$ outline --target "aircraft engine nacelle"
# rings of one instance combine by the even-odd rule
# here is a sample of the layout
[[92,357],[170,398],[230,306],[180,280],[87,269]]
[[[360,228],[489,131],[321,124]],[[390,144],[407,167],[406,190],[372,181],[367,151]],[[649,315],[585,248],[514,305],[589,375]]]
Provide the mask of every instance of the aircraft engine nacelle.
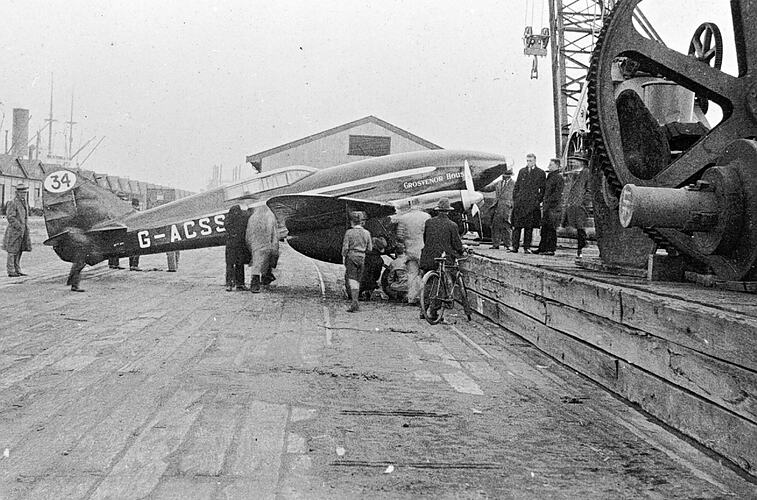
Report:
[[483,200],[483,195],[479,192],[467,190],[448,190],[422,194],[391,202],[396,208],[397,214],[405,213],[411,210],[431,210],[435,208],[441,198],[448,198],[453,207],[457,209],[466,212],[470,211],[474,205]]

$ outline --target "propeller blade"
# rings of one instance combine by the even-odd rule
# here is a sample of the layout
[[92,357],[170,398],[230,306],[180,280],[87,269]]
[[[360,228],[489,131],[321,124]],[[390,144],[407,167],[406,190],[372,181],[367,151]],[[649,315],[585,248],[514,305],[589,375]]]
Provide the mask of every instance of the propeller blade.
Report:
[[472,175],[471,169],[469,164],[466,159],[464,162],[464,178],[466,190],[471,191],[475,191],[475,188]]

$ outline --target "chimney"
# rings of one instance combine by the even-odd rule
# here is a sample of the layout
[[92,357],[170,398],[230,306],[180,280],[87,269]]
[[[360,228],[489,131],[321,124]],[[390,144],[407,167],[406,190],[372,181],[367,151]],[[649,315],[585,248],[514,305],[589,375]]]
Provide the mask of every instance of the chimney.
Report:
[[28,140],[29,110],[20,108],[13,108],[13,115],[11,155],[17,158],[23,158],[27,151],[26,151]]

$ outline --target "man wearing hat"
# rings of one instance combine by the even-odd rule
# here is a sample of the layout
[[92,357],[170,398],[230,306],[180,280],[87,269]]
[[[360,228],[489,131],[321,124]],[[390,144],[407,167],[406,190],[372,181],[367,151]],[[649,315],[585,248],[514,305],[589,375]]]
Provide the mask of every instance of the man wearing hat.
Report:
[[351,304],[347,310],[349,312],[357,312],[359,308],[358,300],[359,296],[360,284],[364,270],[365,257],[366,253],[372,251],[372,241],[370,233],[362,227],[364,215],[361,211],[354,211],[349,214],[351,226],[345,233],[342,249],[343,260],[345,267],[345,283],[351,299]]
[[9,277],[14,277],[25,276],[20,267],[20,261],[22,252],[32,250],[31,241],[28,226],[28,222],[29,208],[26,199],[28,187],[20,183],[16,187],[16,197],[8,203],[6,210],[6,215],[8,223],[3,240],[3,248],[8,252],[7,263],[7,273]]
[[513,172],[511,168],[506,166],[501,179],[493,188],[488,188],[489,191],[494,190],[496,195],[491,214],[492,249],[498,249],[501,242],[507,250],[511,250],[511,240],[512,226],[510,221],[513,205],[513,196],[514,182],[512,179]]
[[436,268],[435,258],[441,257],[443,252],[446,256],[449,263],[453,263],[453,259],[463,254],[463,247],[458,230],[458,225],[449,218],[449,213],[454,210],[451,206],[448,198],[441,198],[435,210],[437,215],[426,221],[424,229],[424,246],[421,253],[420,266],[424,273],[428,271]]

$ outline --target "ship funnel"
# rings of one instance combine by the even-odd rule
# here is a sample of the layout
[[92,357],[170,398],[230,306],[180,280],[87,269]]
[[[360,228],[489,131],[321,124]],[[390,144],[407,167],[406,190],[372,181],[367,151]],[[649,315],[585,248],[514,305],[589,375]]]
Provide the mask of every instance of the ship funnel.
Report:
[[29,117],[29,109],[15,108],[13,110],[12,137],[12,141],[10,154],[17,158],[24,158],[27,152]]

